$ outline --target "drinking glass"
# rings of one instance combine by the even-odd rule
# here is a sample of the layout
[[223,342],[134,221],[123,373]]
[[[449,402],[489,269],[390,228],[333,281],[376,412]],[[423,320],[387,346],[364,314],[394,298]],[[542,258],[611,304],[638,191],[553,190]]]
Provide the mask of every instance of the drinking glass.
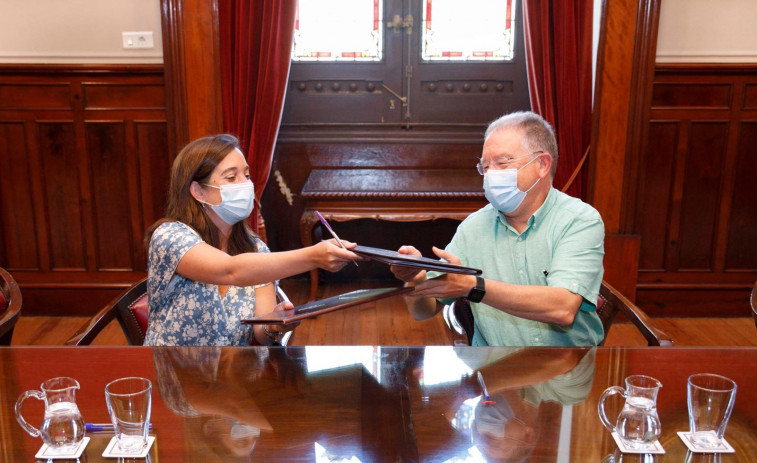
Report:
[[715,449],[720,446],[725,433],[726,427],[732,412],[735,401],[737,386],[735,382],[723,376],[707,373],[693,374],[688,378],[687,395],[687,401],[689,418],[691,441],[698,447]]
[[107,408],[114,428],[118,446],[124,453],[139,453],[146,447],[148,435],[151,409],[151,396],[152,384],[148,379],[137,377],[128,377],[115,380],[106,385],[105,392]]

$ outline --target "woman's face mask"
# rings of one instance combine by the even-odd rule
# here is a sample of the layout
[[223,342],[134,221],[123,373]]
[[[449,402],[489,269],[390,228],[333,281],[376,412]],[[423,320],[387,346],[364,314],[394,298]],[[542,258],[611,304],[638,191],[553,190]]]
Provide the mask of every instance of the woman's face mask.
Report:
[[515,210],[521,205],[527,194],[540,180],[540,177],[528,190],[523,191],[518,188],[517,177],[518,171],[527,166],[538,158],[537,156],[519,168],[503,169],[488,169],[484,175],[484,188],[485,196],[490,203],[499,211],[505,213],[509,213]]
[[206,186],[219,189],[221,194],[221,204],[215,205],[199,200],[201,203],[206,204],[227,224],[232,225],[249,217],[253,209],[255,196],[253,183],[249,180],[245,181],[247,182],[223,185],[219,187],[214,185],[204,184]]

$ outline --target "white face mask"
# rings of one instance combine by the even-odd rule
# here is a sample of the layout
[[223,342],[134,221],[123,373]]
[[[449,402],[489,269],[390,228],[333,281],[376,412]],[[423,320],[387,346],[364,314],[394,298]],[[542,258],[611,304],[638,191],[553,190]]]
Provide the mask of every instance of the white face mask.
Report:
[[519,168],[503,169],[498,170],[490,169],[484,174],[484,186],[485,196],[490,203],[499,211],[505,213],[509,213],[515,210],[521,205],[527,194],[540,180],[540,178],[525,192],[519,189],[517,183],[517,175],[519,170],[522,169],[538,158],[538,156],[533,159]]
[[198,201],[211,207],[214,212],[227,224],[232,225],[249,217],[253,209],[255,196],[253,183],[249,180],[243,183],[223,185],[219,187],[214,185],[204,184],[206,186],[219,189],[221,194],[221,204],[215,205],[199,200]]

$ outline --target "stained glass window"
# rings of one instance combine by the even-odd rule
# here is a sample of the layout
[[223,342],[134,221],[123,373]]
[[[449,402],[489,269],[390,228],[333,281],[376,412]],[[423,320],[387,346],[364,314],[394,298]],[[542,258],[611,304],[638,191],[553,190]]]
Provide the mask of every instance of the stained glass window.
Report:
[[293,61],[381,61],[383,54],[383,0],[299,0],[298,16],[295,25]]
[[424,0],[422,36],[422,59],[429,61],[503,61],[512,60],[514,56],[513,26],[514,0],[467,0],[463,2],[459,0]]

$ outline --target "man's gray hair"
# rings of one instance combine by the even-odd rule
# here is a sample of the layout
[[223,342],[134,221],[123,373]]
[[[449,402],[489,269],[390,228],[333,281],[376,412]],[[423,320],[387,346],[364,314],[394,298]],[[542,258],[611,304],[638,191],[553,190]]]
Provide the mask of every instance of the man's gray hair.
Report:
[[553,129],[549,123],[536,113],[529,111],[519,111],[504,115],[490,123],[484,135],[484,142],[488,139],[490,135],[499,130],[505,128],[514,128],[523,132],[521,143],[524,149],[530,153],[538,151],[542,151],[550,154],[552,158],[551,175],[553,178],[556,171],[558,159],[558,149],[556,140]]

